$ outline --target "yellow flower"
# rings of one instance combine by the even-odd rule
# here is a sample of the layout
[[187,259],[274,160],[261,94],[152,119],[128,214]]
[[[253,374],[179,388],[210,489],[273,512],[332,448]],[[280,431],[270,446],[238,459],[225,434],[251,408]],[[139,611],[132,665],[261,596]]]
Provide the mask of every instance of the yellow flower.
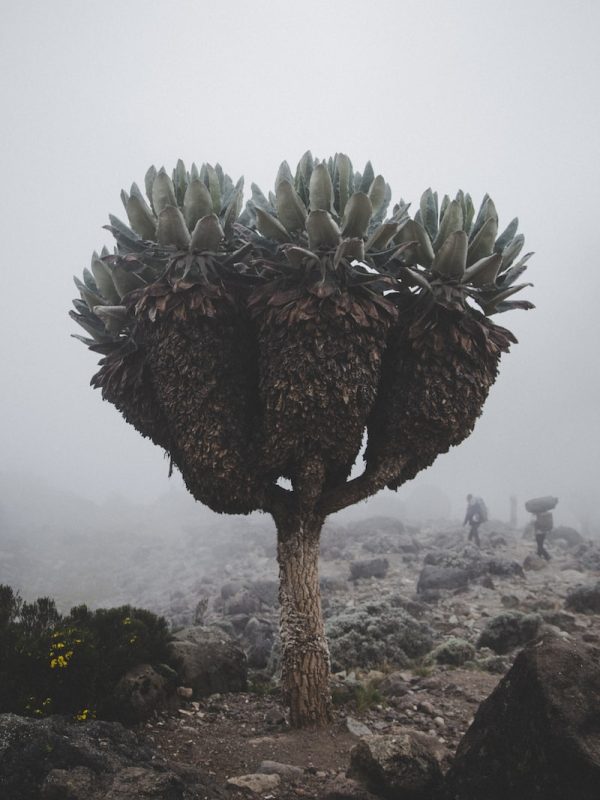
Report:
[[125,619],[124,617],[122,624],[126,625],[130,625],[132,622],[131,618],[127,617]]

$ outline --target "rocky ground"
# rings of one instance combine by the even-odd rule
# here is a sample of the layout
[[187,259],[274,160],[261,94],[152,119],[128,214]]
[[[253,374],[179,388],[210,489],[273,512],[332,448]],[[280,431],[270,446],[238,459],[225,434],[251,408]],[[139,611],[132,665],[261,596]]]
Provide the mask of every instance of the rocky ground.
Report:
[[353,747],[363,734],[399,734],[408,728],[423,734],[445,770],[479,706],[509,668],[523,644],[541,637],[554,637],[565,642],[600,643],[600,620],[580,586],[594,586],[600,572],[600,549],[570,528],[556,529],[548,546],[553,558],[549,563],[535,557],[532,539],[500,523],[488,522],[482,529],[482,549],[468,544],[464,527],[413,529],[392,518],[374,518],[345,527],[328,527],[323,537],[321,570],[324,608],[331,644],[334,672],[335,724],[326,732],[298,732],[287,729],[283,707],[270,679],[276,669],[276,584],[272,542],[257,531],[245,541],[245,552],[207,575],[191,595],[181,590],[162,611],[181,624],[205,623],[225,630],[244,647],[251,665],[249,693],[219,693],[183,703],[179,712],[145,724],[144,733],[163,756],[199,766],[227,788],[229,780],[258,773],[264,777],[251,779],[258,794],[280,798],[340,796]]

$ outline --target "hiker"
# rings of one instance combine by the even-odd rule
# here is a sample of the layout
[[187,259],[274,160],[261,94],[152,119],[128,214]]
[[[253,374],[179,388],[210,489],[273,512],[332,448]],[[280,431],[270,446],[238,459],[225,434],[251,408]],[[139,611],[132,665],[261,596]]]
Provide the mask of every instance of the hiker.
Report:
[[533,498],[525,503],[525,509],[534,515],[534,531],[537,547],[537,555],[542,558],[548,561],[552,558],[544,546],[547,534],[551,532],[553,528],[553,517],[551,510],[557,506],[558,498],[551,496],[543,496],[545,497]]
[[552,558],[544,546],[544,545],[547,534],[553,530],[553,514],[549,511],[541,512],[535,514],[534,529],[537,548],[537,555],[542,558],[548,561]]
[[487,520],[487,509],[484,502],[481,498],[468,494],[467,497],[467,508],[465,518],[463,525],[470,524],[470,528],[468,541],[474,541],[477,547],[481,547],[479,535],[479,525]]

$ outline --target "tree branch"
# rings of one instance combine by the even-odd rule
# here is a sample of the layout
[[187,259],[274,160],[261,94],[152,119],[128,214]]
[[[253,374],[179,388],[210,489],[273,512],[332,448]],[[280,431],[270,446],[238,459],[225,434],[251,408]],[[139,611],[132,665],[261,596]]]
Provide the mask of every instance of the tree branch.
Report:
[[385,487],[390,481],[398,479],[407,462],[407,458],[401,459],[386,459],[376,466],[371,468],[367,467],[364,473],[358,477],[347,482],[343,485],[330,490],[324,493],[317,506],[317,511],[325,517],[369,497]]

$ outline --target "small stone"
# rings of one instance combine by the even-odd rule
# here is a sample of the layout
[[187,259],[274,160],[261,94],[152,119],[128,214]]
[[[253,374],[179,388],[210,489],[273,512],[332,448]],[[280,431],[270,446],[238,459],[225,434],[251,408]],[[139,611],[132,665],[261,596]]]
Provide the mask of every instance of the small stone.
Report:
[[256,773],[246,775],[236,776],[228,779],[226,784],[248,789],[258,794],[264,794],[277,788],[281,779],[279,775],[275,774],[265,774]]
[[444,719],[440,716],[436,716],[433,721],[435,725],[439,728],[443,728],[445,727],[445,723]]
[[431,716],[435,716],[435,710],[431,703],[427,701],[420,701],[416,709]]
[[301,777],[305,771],[302,768],[294,765],[286,764],[274,761],[266,760],[261,762],[258,772],[265,774],[276,775],[293,779]]
[[346,726],[349,732],[358,737],[367,736],[371,735],[371,731],[366,725],[352,717],[346,717]]
[[189,687],[180,686],[176,689],[178,696],[184,699],[191,699],[193,695],[193,689]]

